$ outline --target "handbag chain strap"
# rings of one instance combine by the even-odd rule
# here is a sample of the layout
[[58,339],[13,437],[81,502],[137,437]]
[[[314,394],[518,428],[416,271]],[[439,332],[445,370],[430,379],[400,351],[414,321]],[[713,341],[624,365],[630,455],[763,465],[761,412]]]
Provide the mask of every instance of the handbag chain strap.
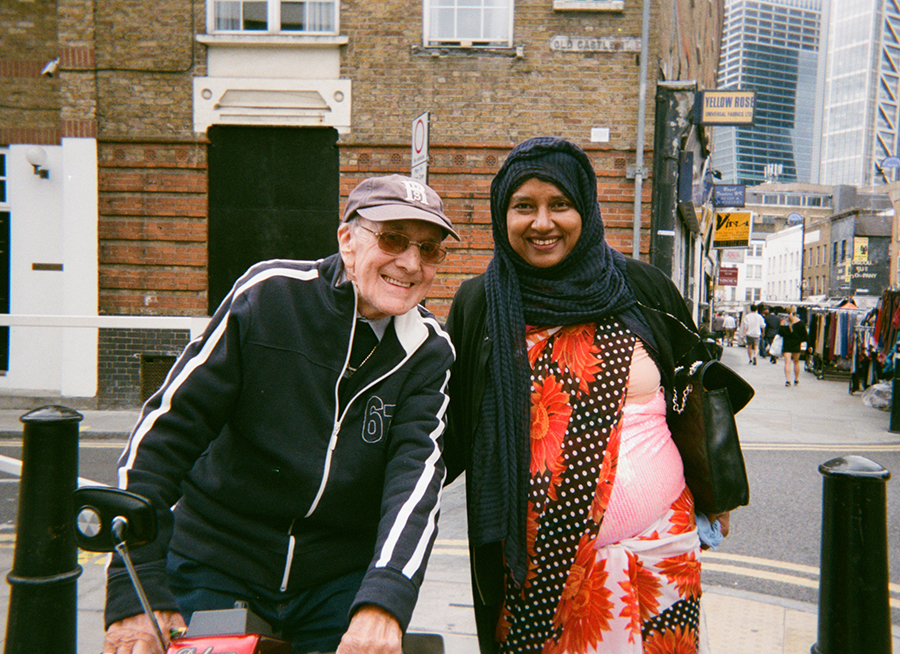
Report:
[[[677,391],[674,395],[673,400],[673,408],[676,413],[681,414],[685,408],[687,400],[692,390],[692,383],[687,383],[681,395],[681,402],[679,406],[679,399]],[[688,374],[692,375],[696,372],[697,368],[703,364],[703,362],[698,360],[691,364],[688,370]],[[675,369],[676,374],[684,368],[680,366]]]
[[684,410],[688,398],[692,390],[692,384],[688,383],[684,389],[681,396],[681,403],[679,407],[678,399],[679,400],[677,392],[673,398],[673,408],[676,413],[681,414]]

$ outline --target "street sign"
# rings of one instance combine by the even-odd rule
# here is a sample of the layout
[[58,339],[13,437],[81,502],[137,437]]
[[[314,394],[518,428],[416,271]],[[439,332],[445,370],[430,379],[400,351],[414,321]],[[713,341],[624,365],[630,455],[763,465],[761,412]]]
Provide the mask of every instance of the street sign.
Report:
[[411,133],[412,138],[411,177],[423,183],[427,183],[429,135],[429,112],[425,112],[416,118],[412,123]]

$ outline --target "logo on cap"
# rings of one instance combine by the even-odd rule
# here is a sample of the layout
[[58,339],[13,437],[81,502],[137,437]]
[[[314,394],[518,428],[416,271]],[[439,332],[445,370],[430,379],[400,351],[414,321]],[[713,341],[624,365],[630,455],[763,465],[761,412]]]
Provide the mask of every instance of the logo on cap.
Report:
[[402,181],[407,193],[406,200],[413,202],[418,202],[429,206],[426,196],[424,186],[412,180],[404,180]]

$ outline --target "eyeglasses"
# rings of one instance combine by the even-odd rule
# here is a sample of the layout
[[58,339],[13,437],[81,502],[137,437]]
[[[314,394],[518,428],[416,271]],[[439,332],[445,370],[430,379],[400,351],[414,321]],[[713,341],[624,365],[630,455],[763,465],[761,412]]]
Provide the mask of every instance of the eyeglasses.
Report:
[[359,227],[375,235],[379,249],[388,254],[399,255],[406,251],[411,244],[418,247],[421,260],[424,264],[435,265],[441,263],[446,258],[447,252],[439,243],[431,241],[421,242],[412,241],[405,235],[399,232],[387,231],[377,232],[357,222]]

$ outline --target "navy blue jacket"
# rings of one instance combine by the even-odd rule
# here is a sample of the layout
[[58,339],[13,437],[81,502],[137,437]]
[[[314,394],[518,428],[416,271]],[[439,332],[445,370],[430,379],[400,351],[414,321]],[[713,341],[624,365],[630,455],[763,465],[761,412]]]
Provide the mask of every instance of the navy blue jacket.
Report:
[[[119,464],[119,486],[149,498],[156,505],[161,533],[155,542],[132,553],[154,610],[177,609],[165,580],[165,557],[168,550],[258,586],[287,592],[312,587],[356,570],[368,570],[354,604],[372,603],[390,611],[405,629],[409,622],[436,532],[440,493],[445,474],[441,454],[450,367],[455,356],[448,337],[434,317],[421,306],[393,319],[371,358],[337,391],[347,364],[356,321],[356,294],[351,283],[343,280],[341,258],[338,254],[317,262],[271,261],[253,266],[236,284],[212,318],[204,334],[187,346],[157,393],[147,401]],[[141,611],[119,557],[114,557],[108,576],[106,625]]]

